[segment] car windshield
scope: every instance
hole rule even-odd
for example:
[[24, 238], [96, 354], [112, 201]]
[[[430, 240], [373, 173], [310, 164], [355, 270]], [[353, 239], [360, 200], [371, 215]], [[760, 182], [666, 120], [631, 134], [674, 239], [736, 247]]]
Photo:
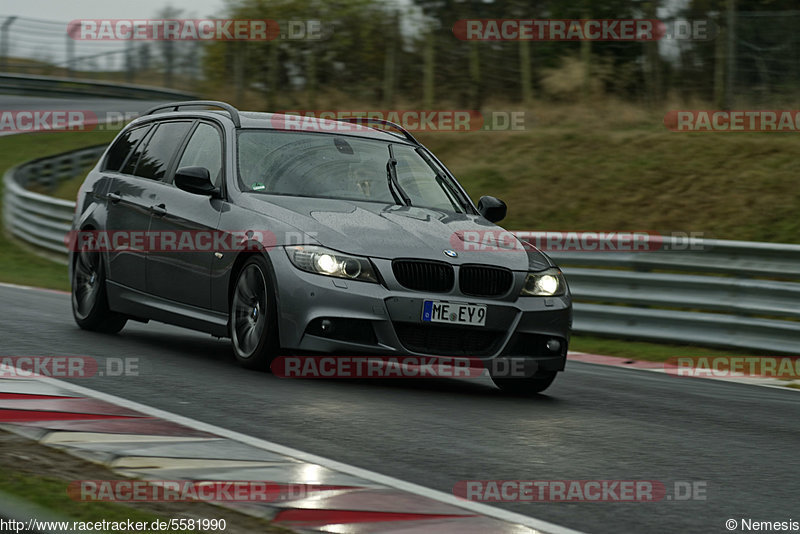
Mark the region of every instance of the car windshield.
[[[270, 194], [366, 201], [394, 204], [408, 203], [415, 206], [462, 213], [465, 209], [459, 198], [459, 194], [449, 180], [422, 151], [400, 142], [396, 143], [345, 136], [262, 130], [250, 130], [239, 133], [238, 160], [240, 186], [243, 190]], [[396, 187], [392, 185], [387, 164], [393, 156], [395, 162]]]

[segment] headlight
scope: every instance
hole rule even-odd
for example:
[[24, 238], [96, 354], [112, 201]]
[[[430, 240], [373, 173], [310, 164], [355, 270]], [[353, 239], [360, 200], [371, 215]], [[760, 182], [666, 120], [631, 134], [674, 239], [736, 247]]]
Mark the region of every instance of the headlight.
[[543, 271], [528, 273], [524, 284], [520, 294], [522, 296], [552, 296], [563, 295], [566, 291], [566, 283], [563, 275], [559, 269], [552, 268]]
[[329, 276], [377, 283], [377, 276], [369, 260], [364, 258], [347, 255], [318, 246], [308, 245], [285, 247], [288, 257], [295, 267], [304, 271]]

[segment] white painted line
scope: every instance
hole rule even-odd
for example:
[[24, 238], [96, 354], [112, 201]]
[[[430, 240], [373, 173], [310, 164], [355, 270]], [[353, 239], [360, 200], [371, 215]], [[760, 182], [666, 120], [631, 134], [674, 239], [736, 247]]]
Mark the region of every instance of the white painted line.
[[94, 398], [195, 429], [238, 441], [271, 452], [293, 457], [300, 460], [352, 475], [375, 483], [428, 498], [482, 515], [503, 521], [523, 525], [543, 533], [556, 534], [582, 534], [578, 531], [521, 514], [504, 510], [482, 503], [465, 500], [453, 495], [364, 469], [240, 433], [168, 412], [132, 401], [49, 377], [48, 381], [85, 396]]
[[65, 431], [56, 430], [49, 433], [39, 442], [43, 444], [68, 444], [91, 443], [123, 443], [127, 442], [134, 443], [171, 443], [194, 442], [222, 441], [214, 438], [196, 437], [165, 436], [163, 435], [138, 435], [119, 433], [104, 433], [63, 430]]
[[164, 469], [202, 469], [225, 468], [247, 468], [270, 467], [278, 465], [298, 465], [293, 462], [233, 460], [229, 460], [202, 458], [147, 457], [137, 456], [121, 456], [111, 461], [109, 467], [113, 469], [145, 469], [149, 470]]

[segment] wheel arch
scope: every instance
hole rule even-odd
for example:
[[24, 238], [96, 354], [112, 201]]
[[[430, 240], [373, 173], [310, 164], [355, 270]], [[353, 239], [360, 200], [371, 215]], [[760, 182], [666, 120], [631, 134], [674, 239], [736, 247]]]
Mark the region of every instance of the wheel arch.
[[[246, 262], [253, 257], [260, 257], [266, 262], [270, 284], [270, 289], [275, 300], [276, 310], [280, 316], [280, 295], [275, 270], [268, 251], [264, 248], [262, 244], [257, 242], [248, 242], [244, 250], [238, 253], [231, 266], [227, 283], [226, 308], [228, 315], [228, 323], [231, 320], [230, 311], [232, 303], [233, 292], [238, 276]], [[280, 338], [279, 320], [277, 321], [278, 327], [278, 337]]]

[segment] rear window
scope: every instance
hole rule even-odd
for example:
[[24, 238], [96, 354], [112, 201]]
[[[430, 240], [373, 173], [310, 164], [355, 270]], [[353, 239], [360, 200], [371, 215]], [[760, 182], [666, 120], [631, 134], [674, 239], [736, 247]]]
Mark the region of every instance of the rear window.
[[109, 171], [120, 171], [125, 161], [145, 135], [149, 129], [149, 125], [129, 130], [119, 137], [107, 154], [103, 169]]
[[[137, 150], [135, 168], [131, 174], [144, 178], [156, 180], [163, 180], [166, 174], [169, 165], [182, 143], [192, 124], [188, 122], [170, 122], [159, 124], [144, 144], [144, 150]], [[126, 170], [130, 168], [132, 161], [126, 163]]]
[[193, 122], [187, 121], [163, 123], [153, 128], [149, 126], [134, 129], [121, 136], [110, 150], [105, 163], [105, 170], [116, 171], [151, 179], [162, 180], [166, 173], [167, 167], [181, 144]]

